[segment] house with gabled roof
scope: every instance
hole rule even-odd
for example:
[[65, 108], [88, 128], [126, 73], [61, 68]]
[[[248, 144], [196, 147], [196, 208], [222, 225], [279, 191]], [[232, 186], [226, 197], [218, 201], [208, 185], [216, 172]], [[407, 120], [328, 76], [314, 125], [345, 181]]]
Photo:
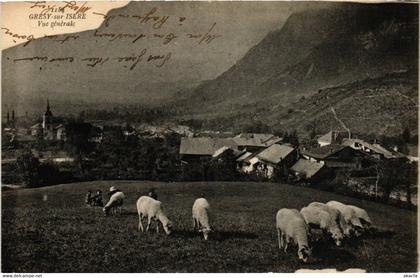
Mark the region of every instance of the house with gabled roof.
[[[287, 144], [279, 145], [281, 144], [274, 144], [269, 147], [258, 153], [252, 158], [250, 160], [250, 162], [254, 162], [253, 164], [255, 169], [264, 173], [266, 177], [271, 178], [276, 170], [278, 170], [282, 173], [284, 173], [295, 163], [298, 158], [298, 153], [297, 149]], [[255, 161], [251, 161], [252, 159]]]
[[344, 137], [342, 133], [343, 132], [333, 131], [332, 130], [327, 133], [321, 136], [317, 139], [318, 145], [321, 147], [326, 146], [332, 144], [340, 144]]
[[371, 159], [363, 153], [348, 146], [335, 144], [325, 146], [316, 148], [306, 149], [301, 151], [301, 156], [305, 159], [323, 164], [330, 168], [360, 168], [369, 167], [373, 163]]
[[217, 150], [221, 151], [221, 148], [225, 147], [230, 148], [237, 149], [237, 145], [232, 139], [226, 138], [220, 138], [198, 137], [182, 137], [180, 147], [179, 153], [183, 161], [190, 161], [198, 159], [201, 157], [206, 157], [210, 158], [214, 155]]
[[237, 167], [240, 172], [245, 173], [250, 173], [254, 171], [255, 170], [254, 166], [259, 162], [259, 160], [256, 156], [256, 153], [248, 152], [246, 152], [244, 153], [236, 159]]
[[379, 160], [386, 159], [404, 159], [405, 157], [406, 156], [398, 152], [389, 150], [377, 143], [371, 144], [363, 140], [359, 139], [343, 139], [342, 145], [347, 146], [348, 146], [355, 150], [361, 151], [362, 152], [374, 158]]
[[290, 168], [290, 170], [295, 176], [298, 182], [299, 181], [304, 180], [310, 182], [316, 182], [322, 179], [324, 174], [327, 173], [326, 167], [324, 163], [321, 163], [301, 158]]
[[278, 143], [282, 141], [282, 138], [279, 137], [272, 134], [252, 133], [242, 133], [232, 138], [235, 142], [240, 150], [245, 150], [251, 152], [255, 152], [271, 146], [272, 145]]

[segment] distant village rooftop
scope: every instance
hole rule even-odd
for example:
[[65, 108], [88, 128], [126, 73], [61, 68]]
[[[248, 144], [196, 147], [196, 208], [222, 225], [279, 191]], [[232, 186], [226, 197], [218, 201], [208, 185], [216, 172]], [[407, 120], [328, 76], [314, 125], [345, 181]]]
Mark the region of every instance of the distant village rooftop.
[[324, 164], [304, 159], [299, 159], [296, 164], [294, 164], [291, 168], [291, 170], [302, 175], [305, 179], [309, 179], [311, 178], [319, 172], [324, 166]]
[[307, 150], [303, 150], [300, 152], [304, 155], [318, 159], [324, 159], [346, 148], [349, 148], [349, 146], [342, 145], [336, 144], [329, 144], [331, 145], [321, 146], [323, 147], [312, 148]]
[[241, 133], [233, 138], [233, 139], [238, 146], [246, 146], [263, 147], [267, 147], [279, 142], [283, 139], [279, 137], [272, 134], [263, 134], [245, 133]]
[[343, 140], [342, 144], [346, 146], [353, 147], [351, 148], [355, 149], [370, 153], [376, 153], [382, 155], [387, 159], [404, 157], [404, 155], [398, 152], [393, 152], [386, 149], [380, 145], [375, 143], [376, 144], [371, 144], [363, 140], [359, 139], [343, 139]]
[[191, 138], [183, 137], [181, 140], [180, 151], [178, 152], [182, 155], [207, 155], [212, 156], [215, 152], [223, 147], [232, 147], [236, 148], [237, 144], [231, 139], [220, 138], [198, 137]]

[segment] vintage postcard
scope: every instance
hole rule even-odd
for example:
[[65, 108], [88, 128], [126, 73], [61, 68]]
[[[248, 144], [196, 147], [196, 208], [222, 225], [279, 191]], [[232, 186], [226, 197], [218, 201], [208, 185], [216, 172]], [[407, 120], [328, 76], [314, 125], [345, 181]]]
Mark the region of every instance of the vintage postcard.
[[418, 266], [417, 233], [419, 7], [417, 2], [368, 3], [312, 1], [58, 1], [1, 2], [1, 273], [287, 273], [321, 271], [383, 273], [403, 273], [400, 277], [417, 277]]

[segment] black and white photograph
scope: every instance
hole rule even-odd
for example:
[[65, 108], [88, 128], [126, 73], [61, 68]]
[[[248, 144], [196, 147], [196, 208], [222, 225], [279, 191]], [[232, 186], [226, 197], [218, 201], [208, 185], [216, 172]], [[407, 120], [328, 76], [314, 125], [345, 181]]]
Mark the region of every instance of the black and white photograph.
[[3, 277], [22, 278], [15, 273], [49, 274], [72, 273], [283, 273], [322, 272], [399, 273], [397, 277], [418, 277], [418, 123], [419, 1], [372, 2], [317, 1], [1, 1], [1, 270]]

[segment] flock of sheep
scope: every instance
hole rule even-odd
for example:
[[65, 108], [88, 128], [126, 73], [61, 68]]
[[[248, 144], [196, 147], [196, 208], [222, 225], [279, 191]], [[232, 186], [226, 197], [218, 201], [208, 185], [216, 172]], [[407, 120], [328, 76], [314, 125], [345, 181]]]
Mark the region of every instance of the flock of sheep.
[[[317, 230], [327, 237], [332, 238], [337, 246], [341, 245], [344, 238], [349, 238], [355, 236], [359, 236], [370, 228], [372, 224], [371, 220], [366, 211], [358, 207], [341, 203], [337, 201], [330, 201], [325, 204], [318, 202], [313, 202], [299, 211], [295, 209], [283, 208], [278, 211], [276, 215], [276, 228], [278, 236], [279, 249], [287, 253], [288, 246], [291, 242], [298, 246], [298, 257], [305, 263], [311, 254], [310, 243]], [[167, 235], [171, 234], [173, 225], [165, 213], [161, 202], [149, 196], [141, 196], [136, 203], [139, 220], [138, 229], [144, 233], [143, 219], [147, 218], [146, 232], [148, 231], [153, 220], [156, 224], [156, 232], [159, 233], [159, 221], [162, 225], [164, 230]], [[192, 217], [194, 230], [203, 233], [204, 239], [207, 240], [211, 229], [209, 215], [210, 206], [208, 202], [205, 198], [197, 198], [192, 207]], [[120, 191], [111, 196], [110, 200], [104, 208], [104, 212], [108, 211], [112, 208], [116, 214], [123, 204], [124, 194]]]
[[350, 205], [346, 205], [337, 201], [331, 201], [325, 204], [318, 202], [313, 202], [299, 211], [295, 209], [282, 208], [278, 211], [276, 217], [276, 228], [278, 233], [279, 249], [287, 252], [288, 245], [291, 241], [298, 246], [298, 256], [301, 261], [306, 262], [311, 253], [309, 246], [309, 240], [313, 235], [314, 228], [322, 231], [324, 235], [332, 238], [339, 247], [345, 237], [349, 238], [353, 236], [359, 236], [370, 227], [372, 223], [370, 218], [365, 210], [355, 206]]
[[[159, 225], [158, 221], [162, 224], [164, 231], [168, 236], [171, 232], [173, 227], [172, 223], [166, 215], [163, 209], [162, 202], [159, 201], [149, 196], [141, 196], [136, 203], [137, 210], [139, 218], [139, 222], [138, 229], [144, 232], [142, 220], [147, 217], [146, 233], [149, 229], [153, 219], [156, 223], [156, 232], [159, 233]], [[194, 230], [202, 232], [205, 240], [208, 240], [208, 235], [212, 230], [209, 221], [209, 214], [210, 206], [208, 202], [205, 198], [199, 198], [195, 200], [192, 209], [192, 214]], [[111, 186], [110, 192], [114, 192], [107, 203], [103, 208], [104, 213], [108, 215], [109, 211], [115, 214], [119, 211], [121, 215], [121, 210], [125, 196], [123, 192], [112, 187]]]
[[[166, 234], [169, 235], [172, 229], [172, 222], [168, 218], [164, 212], [163, 207], [161, 202], [152, 198], [148, 196], [141, 196], [137, 201], [136, 205], [139, 217], [139, 230], [144, 231], [142, 223], [142, 218], [147, 218], [148, 222], [147, 223], [146, 232], [148, 231], [152, 220], [155, 220], [156, 224], [156, 228], [157, 234], [159, 231], [159, 223], [156, 221], [160, 221]], [[207, 240], [209, 234], [212, 230], [209, 221], [209, 214], [210, 206], [208, 202], [205, 198], [200, 198], [195, 200], [192, 208], [193, 228], [198, 231], [203, 233], [204, 239]]]

